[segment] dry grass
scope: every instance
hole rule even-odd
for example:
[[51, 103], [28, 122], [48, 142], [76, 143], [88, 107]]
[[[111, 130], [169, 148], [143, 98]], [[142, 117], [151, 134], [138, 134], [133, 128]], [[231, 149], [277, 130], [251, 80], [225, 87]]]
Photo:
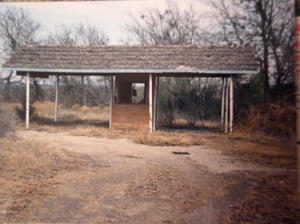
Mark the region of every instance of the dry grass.
[[49, 148], [45, 143], [33, 142], [5, 138], [0, 140], [0, 149], [1, 147], [0, 156], [0, 162], [1, 177], [3, 178], [8, 174], [13, 173], [16, 178], [29, 179], [36, 179], [45, 178], [51, 176], [53, 171], [54, 172], [59, 169], [63, 169], [70, 168], [70, 165], [75, 161], [71, 154], [61, 149]]
[[102, 128], [88, 127], [77, 127], [69, 132], [70, 134], [80, 136], [89, 136], [107, 138], [111, 139], [115, 139], [126, 138], [131, 140], [136, 143], [154, 146], [181, 146], [202, 145], [203, 143], [201, 134], [192, 133], [188, 132], [184, 133], [185, 132], [165, 131], [157, 131], [153, 133], [136, 131], [134, 130], [123, 130]]
[[[61, 121], [82, 121], [86, 120], [93, 121], [107, 121], [109, 118], [109, 108], [107, 107], [99, 108], [101, 107], [91, 107], [83, 106], [76, 104], [71, 107], [73, 108], [64, 108], [63, 105], [59, 104], [58, 107], [58, 120]], [[35, 102], [33, 106], [35, 107], [36, 111], [37, 120], [40, 118], [46, 118], [52, 120], [54, 119], [54, 108], [55, 106], [53, 102]]]
[[140, 144], [143, 144], [155, 146], [185, 146], [198, 145], [202, 145], [203, 143], [202, 139], [199, 134], [186, 133], [178, 132], [168, 132], [158, 131], [151, 134], [152, 133], [137, 133], [137, 134], [133, 136], [133, 141]]
[[8, 108], [12, 110], [15, 110], [16, 107], [20, 107], [23, 105], [20, 103], [12, 103], [14, 102], [6, 103], [6, 102], [2, 104], [4, 105]]
[[0, 141], [0, 186], [0, 212], [2, 212], [3, 217], [0, 216], [0, 223], [4, 220], [14, 222], [14, 218], [17, 218], [17, 214], [23, 213], [26, 215], [28, 209], [30, 209], [31, 203], [34, 198], [41, 198], [54, 194], [55, 186], [53, 179], [57, 174], [80, 168], [80, 164], [82, 160], [79, 156], [72, 154], [61, 149], [49, 148], [45, 143], [33, 142], [15, 139], [2, 138]]
[[[58, 122], [54, 123], [53, 119], [54, 115], [54, 102], [37, 102], [33, 105], [36, 109], [36, 115], [31, 123], [31, 128], [42, 131], [55, 132], [61, 131], [69, 133], [73, 135], [86, 136], [94, 136], [106, 138], [127, 138], [132, 140], [137, 143], [151, 145], [171, 146], [176, 145], [182, 146], [197, 145], [202, 144], [202, 136], [193, 130], [199, 127], [210, 130], [219, 130], [219, 123], [213, 122], [197, 123], [196, 127], [188, 127], [184, 120], [176, 120], [173, 125], [179, 130], [183, 127], [192, 131], [185, 132], [176, 131], [161, 131], [150, 134], [147, 132], [142, 132], [131, 130], [112, 130], [108, 129], [109, 111], [109, 107], [91, 107], [75, 105], [71, 108], [65, 108], [59, 104], [58, 115]], [[257, 108], [252, 108], [249, 113], [249, 123], [246, 127], [239, 127], [240, 133], [235, 127], [234, 135], [236, 139], [257, 139], [255, 140], [264, 139], [266, 143], [277, 141], [277, 140], [264, 134], [257, 134], [262, 129], [261, 133], [268, 132], [271, 134], [280, 134], [293, 132], [293, 116], [294, 108], [290, 106], [285, 107], [281, 105], [266, 105], [268, 106]], [[15, 104], [10, 104], [9, 107], [15, 107]], [[255, 132], [258, 136], [253, 136]], [[249, 130], [253, 130], [252, 134]], [[233, 138], [231, 135], [229, 138]]]
[[296, 146], [294, 141], [289, 142], [284, 138], [280, 138], [262, 133], [252, 133], [243, 129], [235, 130], [233, 134], [229, 135], [223, 134], [213, 134], [208, 136], [204, 139], [204, 143], [209, 146], [215, 149], [219, 150], [224, 154], [232, 156], [241, 161], [257, 163], [265, 166], [283, 168], [294, 168], [296, 165]]
[[90, 136], [114, 139], [119, 138], [125, 138], [130, 139], [136, 143], [159, 146], [186, 146], [203, 144], [200, 135], [188, 132], [189, 133], [170, 131], [160, 131], [151, 134], [147, 132], [142, 132], [134, 130], [128, 130], [108, 129], [109, 111], [109, 107], [91, 107], [75, 105], [71, 108], [63, 108], [60, 104], [58, 115], [58, 123], [53, 123], [53, 116], [54, 104], [51, 102], [37, 102], [33, 105], [36, 109], [36, 115], [31, 124], [31, 128], [41, 131], [56, 132], [60, 131], [69, 133], [73, 135], [82, 136]]

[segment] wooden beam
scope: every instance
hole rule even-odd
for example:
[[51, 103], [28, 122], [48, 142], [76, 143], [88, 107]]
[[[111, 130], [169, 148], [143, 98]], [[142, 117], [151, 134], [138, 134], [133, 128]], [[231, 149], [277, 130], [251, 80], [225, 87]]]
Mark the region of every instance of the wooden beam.
[[81, 84], [82, 98], [82, 106], [85, 106], [86, 104], [86, 93], [85, 86], [85, 82], [84, 77], [86, 77], [82, 75], [81, 78]]
[[152, 109], [153, 105], [152, 106], [153, 102], [153, 83], [152, 74], [149, 74], [149, 125], [150, 133], [154, 132], [153, 131], [153, 122], [152, 124], [153, 116], [153, 107]]
[[57, 122], [57, 118], [58, 106], [58, 102], [59, 86], [59, 76], [56, 76], [56, 86], [55, 97], [55, 101], [54, 116], [54, 122]]
[[26, 129], [29, 129], [29, 125], [30, 113], [30, 74], [28, 71], [26, 77], [27, 77], [26, 82], [26, 115], [25, 119], [26, 125]]
[[153, 119], [152, 123], [153, 131], [157, 130], [156, 129], [157, 112], [157, 83], [158, 77], [154, 77], [153, 84]]
[[110, 95], [110, 112], [109, 125], [110, 130], [112, 127], [112, 108], [113, 104], [114, 92], [114, 80], [115, 82], [114, 76], [111, 76], [110, 82], [111, 80]]
[[156, 77], [155, 87], [156, 91], [155, 92], [155, 111], [154, 109], [155, 114], [155, 118], [154, 125], [155, 123], [154, 130], [158, 129], [157, 128], [158, 124], [158, 104], [159, 88], [159, 76]]
[[233, 78], [232, 75], [229, 79], [229, 98], [230, 102], [229, 109], [230, 107], [229, 114], [229, 130], [230, 134], [232, 133], [233, 129], [233, 122], [234, 110], [233, 106], [234, 108], [233, 95]]
[[222, 91], [221, 107], [221, 124], [223, 128], [224, 126], [224, 117], [225, 107], [224, 109], [225, 103], [225, 80], [223, 76], [222, 81], [222, 88], [221, 93]]
[[229, 101], [228, 103], [229, 99], [228, 101], [229, 96], [228, 91], [229, 90], [228, 87], [228, 78], [225, 78], [225, 118], [224, 116], [225, 122], [224, 121], [225, 126], [224, 131], [226, 133], [228, 133], [228, 107]]

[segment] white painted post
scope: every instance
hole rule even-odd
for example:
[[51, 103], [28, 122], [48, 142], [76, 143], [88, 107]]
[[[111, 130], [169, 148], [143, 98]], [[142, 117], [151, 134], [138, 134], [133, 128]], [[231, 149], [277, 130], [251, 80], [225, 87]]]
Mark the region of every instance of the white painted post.
[[26, 123], [26, 129], [29, 129], [29, 125], [30, 113], [30, 76], [29, 72], [27, 72], [26, 87], [26, 119], [25, 117]]
[[230, 104], [229, 119], [229, 128], [230, 134], [232, 134], [233, 128], [233, 116], [234, 112], [233, 103], [233, 77], [231, 74], [231, 77], [229, 79], [229, 92]]
[[224, 112], [225, 96], [225, 81], [223, 76], [222, 81], [222, 93], [221, 108], [221, 122], [223, 128], [224, 126]]
[[158, 103], [159, 87], [159, 76], [156, 77], [155, 87], [156, 91], [155, 89], [155, 111], [154, 109], [155, 116], [154, 127], [154, 131], [155, 131], [158, 124], [157, 125], [158, 117]]
[[114, 78], [112, 75], [110, 81], [111, 81], [110, 96], [110, 112], [109, 125], [110, 130], [112, 127], [112, 110], [113, 102], [114, 86]]
[[153, 89], [152, 74], [149, 74], [149, 116], [150, 114], [149, 119], [149, 125], [150, 133], [154, 132], [153, 131], [153, 126], [151, 125], [153, 125], [152, 121], [153, 117], [152, 118], [153, 113], [152, 102], [153, 104], [152, 100], [153, 102]]
[[225, 128], [224, 132], [227, 133], [228, 133], [228, 104], [229, 104], [228, 100], [229, 96], [228, 91], [229, 90], [228, 87], [228, 79], [226, 76], [225, 81]]
[[57, 118], [58, 106], [58, 93], [59, 89], [58, 91], [59, 87], [59, 77], [57, 74], [56, 79], [56, 87], [55, 98], [55, 102], [54, 117], [54, 122], [57, 122]]

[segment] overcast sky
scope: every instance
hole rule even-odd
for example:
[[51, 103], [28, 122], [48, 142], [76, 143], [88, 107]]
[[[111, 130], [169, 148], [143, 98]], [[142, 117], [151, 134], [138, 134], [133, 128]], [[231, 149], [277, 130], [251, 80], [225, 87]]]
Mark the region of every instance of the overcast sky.
[[[12, 6], [21, 7], [25, 9], [29, 12], [33, 19], [41, 23], [42, 27], [42, 34], [45, 35], [53, 30], [57, 25], [62, 24], [71, 25], [78, 22], [89, 23], [94, 25], [105, 33], [109, 38], [109, 44], [120, 44], [121, 39], [126, 39], [127, 34], [124, 29], [124, 25], [130, 22], [130, 14], [136, 15], [144, 9], [147, 8], [158, 8], [163, 9], [166, 5], [166, 1], [162, 0], [143, 0], [123, 1], [107, 1], [75, 2], [28, 2], [0, 3], [0, 11], [4, 11], [7, 6]], [[201, 13], [202, 13], [210, 9], [208, 2], [208, 0], [181, 0], [176, 2], [180, 8], [186, 8], [191, 4]]]

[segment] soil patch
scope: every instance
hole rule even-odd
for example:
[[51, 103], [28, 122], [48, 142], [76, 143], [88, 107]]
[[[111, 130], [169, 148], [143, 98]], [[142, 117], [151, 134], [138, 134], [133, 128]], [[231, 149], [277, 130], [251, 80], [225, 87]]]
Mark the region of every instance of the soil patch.
[[[143, 222], [154, 223], [298, 223], [300, 211], [296, 209], [296, 172], [292, 151], [285, 151], [279, 146], [249, 142], [244, 139], [233, 139], [220, 135], [205, 135], [201, 140], [203, 144], [195, 146], [150, 146], [138, 144], [124, 138], [114, 139], [92, 136], [80, 136], [65, 132], [25, 131], [19, 130], [14, 139], [0, 139], [1, 152], [0, 181], [1, 186], [0, 193], [0, 222], [73, 223], [139, 223]], [[171, 152], [187, 152], [190, 154], [176, 155]], [[285, 164], [273, 158], [286, 158]]]

